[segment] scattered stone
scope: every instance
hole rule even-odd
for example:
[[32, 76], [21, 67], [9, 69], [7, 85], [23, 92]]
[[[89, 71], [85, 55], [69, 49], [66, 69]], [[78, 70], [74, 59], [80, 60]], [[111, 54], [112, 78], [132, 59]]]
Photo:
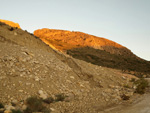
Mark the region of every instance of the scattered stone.
[[11, 110], [5, 110], [4, 113], [12, 113]]
[[115, 88], [115, 86], [110, 84], [109, 87], [110, 88]]
[[26, 110], [27, 106], [28, 105], [23, 105], [22, 108], [22, 110]]
[[14, 99], [15, 100], [11, 100], [13, 101], [11, 102], [13, 106], [17, 105], [18, 104], [18, 100]]
[[27, 86], [32, 84], [30, 83], [26, 83]]
[[121, 77], [125, 80], [126, 80], [126, 77], [124, 76]]
[[65, 101], [69, 102], [70, 101], [74, 100], [75, 97], [73, 93], [68, 93], [70, 94], [66, 94]]
[[39, 77], [35, 76], [35, 81], [39, 81], [40, 80]]
[[47, 98], [47, 94], [42, 91], [43, 90], [39, 90], [38, 93], [40, 96], [40, 98], [45, 99]]
[[75, 79], [74, 76], [70, 76], [71, 79]]
[[15, 32], [14, 31], [14, 35], [17, 36], [17, 33]]
[[50, 108], [51, 111], [55, 111], [55, 109], [54, 108]]
[[19, 90], [20, 93], [24, 92], [22, 91], [24, 90]]
[[5, 105], [4, 108], [7, 110], [11, 110], [16, 108], [14, 107], [13, 107], [10, 103], [9, 105]]

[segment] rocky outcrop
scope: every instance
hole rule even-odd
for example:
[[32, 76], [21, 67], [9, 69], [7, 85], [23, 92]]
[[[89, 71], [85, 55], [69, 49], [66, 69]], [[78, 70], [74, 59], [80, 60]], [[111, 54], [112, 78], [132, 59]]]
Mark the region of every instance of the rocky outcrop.
[[17, 23], [11, 21], [5, 20], [0, 19], [0, 22], [2, 22], [12, 27], [20, 28], [20, 25]]

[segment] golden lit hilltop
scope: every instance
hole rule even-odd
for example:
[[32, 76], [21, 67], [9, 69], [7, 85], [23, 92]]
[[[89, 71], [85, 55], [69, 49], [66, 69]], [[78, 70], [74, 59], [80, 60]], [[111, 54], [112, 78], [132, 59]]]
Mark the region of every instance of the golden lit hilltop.
[[11, 22], [13, 21], [4, 20], [0, 19], [0, 22], [2, 22], [12, 27], [15, 27], [20, 28], [20, 25], [17, 23]]
[[34, 31], [34, 35], [38, 37], [47, 44], [53, 48], [58, 49], [56, 50], [63, 51], [70, 50], [76, 48], [92, 47], [92, 48], [96, 49], [105, 50], [111, 53], [119, 54], [123, 54], [122, 48], [123, 49], [127, 52], [128, 51], [129, 51], [128, 49], [121, 45], [117, 43], [107, 39], [100, 37], [98, 37], [84, 33], [80, 32], [74, 32], [63, 30], [57, 30], [44, 28], [42, 29], [41, 29]]

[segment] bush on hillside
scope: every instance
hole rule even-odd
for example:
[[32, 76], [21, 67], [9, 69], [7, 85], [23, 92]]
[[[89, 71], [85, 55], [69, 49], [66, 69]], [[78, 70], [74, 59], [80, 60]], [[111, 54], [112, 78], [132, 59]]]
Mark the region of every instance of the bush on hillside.
[[20, 110], [12, 110], [12, 113], [24, 113]]
[[55, 101], [57, 102], [60, 101], [64, 101], [64, 100], [66, 96], [63, 94], [60, 94], [56, 95], [56, 97]]
[[1, 102], [0, 104], [0, 108], [4, 108], [4, 106]]
[[28, 113], [39, 112], [46, 113], [50, 113], [50, 110], [45, 107], [42, 102], [42, 100], [36, 97], [31, 97], [26, 100], [27, 104], [27, 109], [23, 112]]
[[55, 102], [53, 101], [55, 100], [51, 97], [49, 97], [45, 99], [42, 101], [48, 104]]
[[148, 81], [143, 78], [141, 78], [137, 80], [133, 83], [136, 85], [135, 93], [144, 94], [146, 89], [148, 86]]

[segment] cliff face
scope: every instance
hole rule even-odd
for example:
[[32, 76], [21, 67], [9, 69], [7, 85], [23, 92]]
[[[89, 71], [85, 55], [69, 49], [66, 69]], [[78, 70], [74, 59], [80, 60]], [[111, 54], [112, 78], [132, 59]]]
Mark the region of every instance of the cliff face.
[[87, 62], [89, 62], [93, 64], [106, 67], [113, 68], [130, 71], [142, 72], [146, 73], [150, 73], [150, 63], [146, 61], [141, 59], [132, 53], [130, 50], [123, 46], [117, 43], [107, 39], [100, 37], [98, 37], [80, 32], [72, 32], [63, 30], [59, 30], [49, 29], [43, 28], [45, 29], [41, 29], [34, 31], [34, 35], [38, 37], [44, 42], [54, 49], [55, 49], [64, 53], [66, 53], [71, 56], [77, 59], [83, 60]]
[[20, 25], [17, 23], [11, 22], [13, 21], [4, 20], [0, 19], [0, 22], [2, 22], [12, 27], [15, 27], [20, 28]]

